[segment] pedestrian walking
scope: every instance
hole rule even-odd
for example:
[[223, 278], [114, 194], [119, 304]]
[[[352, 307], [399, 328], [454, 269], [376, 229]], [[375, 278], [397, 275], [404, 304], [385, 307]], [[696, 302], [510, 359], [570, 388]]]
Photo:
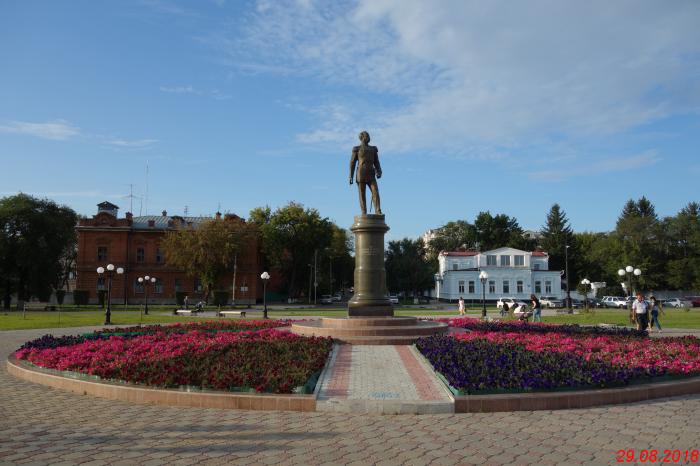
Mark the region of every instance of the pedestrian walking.
[[184, 308], [187, 309], [188, 309], [188, 298], [187, 294], [184, 298]]
[[504, 301], [501, 310], [501, 314], [500, 312], [501, 317], [505, 317], [509, 312], [510, 309], [508, 303]]
[[648, 326], [649, 319], [648, 318], [648, 305], [644, 298], [643, 294], [639, 291], [637, 294], [637, 299], [633, 302], [632, 307], [633, 312], [634, 312], [637, 324], [637, 330], [646, 330]]
[[533, 309], [533, 322], [542, 322], [541, 315], [541, 306], [540, 302], [537, 297], [533, 294], [532, 293], [530, 297], [531, 301], [531, 306]]
[[662, 330], [658, 317], [660, 312], [664, 314], [663, 308], [660, 302], [652, 295], [650, 298], [651, 317], [651, 321], [649, 324], [649, 330], [652, 330], [654, 324], [655, 324], [660, 334]]
[[458, 307], [459, 315], [465, 315], [465, 303], [463, 297], [460, 296], [459, 300], [458, 301]]

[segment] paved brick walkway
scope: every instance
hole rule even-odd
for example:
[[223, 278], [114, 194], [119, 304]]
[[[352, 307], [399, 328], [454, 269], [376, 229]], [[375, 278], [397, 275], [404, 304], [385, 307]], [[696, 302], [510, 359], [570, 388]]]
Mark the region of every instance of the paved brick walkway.
[[323, 380], [318, 400], [317, 409], [321, 411], [338, 411], [360, 413], [365, 412], [391, 414], [450, 413], [454, 411], [452, 399], [433, 373], [428, 371], [408, 346], [393, 346], [389, 345], [363, 346], [340, 345], [335, 347], [335, 354], [326, 377]]
[[[675, 449], [700, 448], [700, 396], [689, 396], [630, 405], [574, 410], [504, 413], [391, 416], [341, 413], [283, 413], [148, 406], [117, 402], [63, 392], [19, 380], [8, 375], [3, 364], [0, 370], [0, 464], [165, 464], [298, 464], [411, 465], [434, 464], [613, 464], [618, 449]], [[34, 331], [0, 332], [0, 354], [6, 355], [25, 341], [48, 332]]]

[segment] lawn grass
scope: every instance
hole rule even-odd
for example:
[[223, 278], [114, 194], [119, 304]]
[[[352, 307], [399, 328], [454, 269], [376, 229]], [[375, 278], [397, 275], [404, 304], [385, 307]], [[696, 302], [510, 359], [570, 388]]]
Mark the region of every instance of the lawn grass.
[[[600, 309], [589, 313], [571, 314], [563, 314], [555, 316], [543, 316], [543, 321], [545, 322], [561, 324], [566, 323], [585, 324], [597, 324], [601, 323], [623, 325], [630, 325], [629, 320], [629, 314], [627, 310]], [[700, 309], [681, 310], [667, 310], [659, 318], [662, 327], [691, 329], [700, 328]]]

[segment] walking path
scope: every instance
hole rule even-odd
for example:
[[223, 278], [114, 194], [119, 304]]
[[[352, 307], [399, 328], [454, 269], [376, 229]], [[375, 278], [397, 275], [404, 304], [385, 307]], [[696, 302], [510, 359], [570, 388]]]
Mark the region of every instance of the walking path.
[[322, 382], [317, 405], [318, 411], [336, 411], [362, 413], [404, 414], [449, 413], [454, 412], [454, 406], [451, 398], [442, 384], [423, 364], [411, 347], [405, 345], [397, 346], [386, 345], [368, 346], [337, 345], [334, 349], [334, 354], [325, 377]]
[[[654, 449], [664, 458], [663, 450], [700, 449], [700, 394], [625, 405], [569, 410], [501, 413], [439, 414], [392, 416], [338, 412], [274, 412], [227, 410], [141, 405], [73, 394], [16, 379], [0, 363], [0, 464], [47, 464], [134, 465], [241, 464], [257, 466], [266, 464], [335, 465], [377, 465], [534, 464], [614, 464], [620, 450], [634, 450], [637, 459], [642, 449]], [[46, 330], [0, 331], [0, 354], [3, 358], [24, 342], [50, 332]], [[55, 334], [77, 334], [86, 332], [86, 328], [51, 330]], [[352, 392], [352, 375], [348, 373], [348, 390]]]

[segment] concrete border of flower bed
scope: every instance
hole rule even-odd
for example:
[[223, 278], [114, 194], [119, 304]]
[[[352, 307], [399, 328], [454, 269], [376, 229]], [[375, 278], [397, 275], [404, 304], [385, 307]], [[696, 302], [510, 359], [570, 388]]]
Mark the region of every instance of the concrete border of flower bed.
[[573, 391], [477, 395], [455, 396], [455, 413], [480, 412], [495, 412], [576, 409], [605, 405], [624, 404], [660, 398], [693, 394], [700, 394], [700, 376], [691, 378], [668, 381], [652, 382], [618, 388], [594, 389]]
[[114, 400], [145, 404], [207, 408], [261, 410], [303, 411], [308, 412], [316, 410], [316, 393], [307, 395], [293, 394], [263, 394], [203, 391], [183, 391], [171, 389], [162, 389], [148, 388], [130, 384], [111, 383], [106, 381], [94, 381], [57, 375], [35, 367], [10, 355], [7, 359], [7, 369], [10, 374], [24, 380], [62, 390]]

